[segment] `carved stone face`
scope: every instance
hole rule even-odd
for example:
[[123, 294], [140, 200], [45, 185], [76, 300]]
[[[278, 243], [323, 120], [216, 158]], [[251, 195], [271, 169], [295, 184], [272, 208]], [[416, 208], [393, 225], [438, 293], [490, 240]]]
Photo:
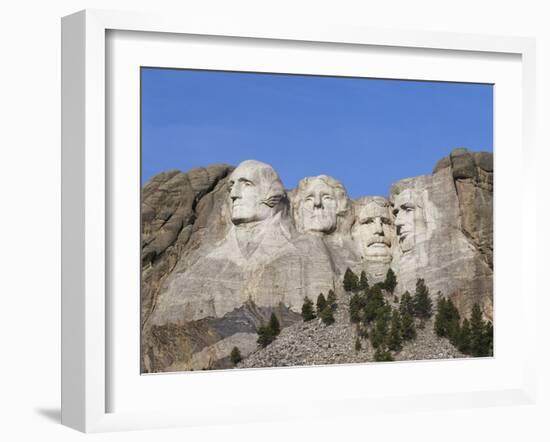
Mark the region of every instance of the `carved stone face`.
[[396, 216], [395, 223], [396, 231], [400, 247], [404, 254], [414, 248], [416, 241], [416, 237], [422, 229], [424, 220], [421, 207], [418, 205], [416, 196], [410, 189], [406, 189], [396, 196], [394, 202], [394, 215]]
[[259, 161], [249, 160], [241, 163], [232, 173], [229, 180], [229, 189], [231, 209], [231, 221], [236, 225], [255, 222], [264, 220], [272, 216], [276, 213], [278, 205], [284, 194], [283, 186], [276, 172], [268, 165]]
[[391, 258], [391, 240], [393, 225], [391, 220], [388, 202], [382, 199], [369, 202], [359, 213], [359, 224], [358, 231], [363, 244], [365, 256], [368, 258]]
[[338, 209], [338, 202], [336, 193], [334, 188], [321, 179], [316, 178], [309, 181], [301, 193], [300, 212], [303, 226], [302, 227], [305, 232], [315, 232], [330, 233], [336, 230]]

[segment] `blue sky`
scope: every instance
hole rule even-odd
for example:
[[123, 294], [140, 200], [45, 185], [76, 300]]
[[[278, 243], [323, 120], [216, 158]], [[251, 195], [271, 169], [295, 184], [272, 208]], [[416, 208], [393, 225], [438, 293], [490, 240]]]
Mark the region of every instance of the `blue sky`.
[[287, 188], [294, 188], [302, 177], [323, 174], [330, 175], [342, 181], [352, 198], [364, 195], [387, 195], [392, 182], [407, 177], [431, 173], [436, 162], [456, 147], [466, 147], [475, 151], [493, 151], [493, 89], [491, 85], [353, 78], [142, 68], [142, 185], [159, 172], [176, 169], [183, 171], [215, 163], [237, 164], [246, 159], [255, 159], [269, 163], [276, 169]]

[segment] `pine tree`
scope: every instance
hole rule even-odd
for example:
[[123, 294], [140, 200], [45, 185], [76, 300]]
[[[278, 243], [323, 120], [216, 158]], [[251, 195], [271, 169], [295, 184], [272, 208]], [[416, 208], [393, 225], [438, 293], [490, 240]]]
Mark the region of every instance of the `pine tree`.
[[456, 344], [460, 327], [460, 317], [458, 311], [451, 300], [445, 298], [439, 293], [437, 304], [437, 312], [434, 326], [434, 330], [439, 337], [447, 337], [454, 346]]
[[447, 314], [447, 300], [442, 297], [438, 297], [436, 307], [437, 311], [434, 326], [434, 330], [437, 335], [441, 337], [447, 336], [447, 324], [446, 320]]
[[332, 309], [333, 311], [336, 310], [337, 306], [336, 300], [336, 296], [333, 290], [329, 290], [327, 298], [327, 305], [329, 305]]
[[357, 293], [354, 293], [350, 299], [350, 321], [354, 323], [356, 323], [360, 321], [361, 317], [361, 311], [363, 307], [362, 302], [361, 295]]
[[322, 311], [320, 315], [321, 320], [322, 320], [325, 325], [330, 325], [334, 323], [335, 321], [332, 308], [331, 309], [330, 305], [326, 305], [324, 309]]
[[258, 336], [257, 343], [263, 348], [267, 347], [270, 343], [272, 343], [275, 338], [275, 337], [271, 328], [267, 325], [261, 325], [258, 329]]
[[389, 349], [393, 351], [397, 351], [401, 350], [402, 346], [402, 338], [401, 321], [399, 313], [396, 309], [393, 309], [392, 313], [390, 334], [389, 335], [389, 341], [388, 345]]
[[452, 318], [449, 322], [447, 326], [447, 335], [450, 342], [456, 347], [458, 347], [459, 342], [461, 338], [460, 336], [461, 330], [460, 321], [460, 317], [458, 311], [453, 305], [454, 312], [453, 310]]
[[355, 341], [355, 351], [358, 352], [362, 349], [361, 341], [359, 337], [357, 337]]
[[233, 364], [234, 365], [238, 364], [242, 359], [242, 357], [239, 349], [235, 346], [232, 350], [230, 354], [230, 359]]
[[390, 267], [387, 272], [385, 281], [384, 282], [384, 287], [389, 293], [393, 295], [395, 288], [397, 285], [397, 281], [396, 276], [394, 272]]
[[462, 353], [467, 354], [471, 354], [471, 332], [470, 321], [466, 318], [465, 318], [460, 328], [458, 342], [458, 348]]
[[356, 327], [356, 330], [359, 337], [363, 339], [368, 339], [369, 337], [368, 331], [368, 327], [365, 326], [360, 323], [358, 323]]
[[268, 325], [261, 325], [258, 329], [258, 337], [257, 342], [260, 346], [264, 348], [275, 340], [276, 336], [280, 334], [281, 329], [280, 324], [274, 312], [273, 314], [272, 312]]
[[377, 348], [375, 353], [374, 356], [374, 360], [378, 362], [387, 362], [395, 360], [390, 352], [380, 347], [378, 348]]
[[320, 318], [321, 313], [325, 308], [327, 304], [326, 300], [322, 292], [320, 294], [317, 299], [316, 303], [317, 311], [317, 316], [319, 316]]
[[414, 316], [414, 310], [413, 299], [409, 292], [407, 290], [401, 297], [399, 309], [401, 315], [407, 314], [411, 316]]
[[281, 330], [280, 324], [275, 314], [276, 313], [271, 313], [271, 315], [269, 323], [269, 327], [272, 333], [275, 337], [279, 335]]
[[348, 267], [346, 270], [343, 281], [344, 290], [348, 292], [357, 292], [359, 287], [359, 283], [357, 275]]
[[304, 302], [302, 308], [302, 316], [304, 321], [306, 322], [311, 320], [315, 318], [316, 317], [313, 306], [313, 303], [307, 296], [304, 298]]
[[488, 356], [488, 351], [485, 331], [485, 324], [482, 317], [482, 313], [479, 304], [475, 303], [472, 308], [470, 322], [471, 332], [471, 336], [470, 345], [471, 355], [475, 357]]
[[366, 298], [365, 305], [363, 311], [363, 321], [368, 324], [375, 320], [378, 313], [378, 310], [386, 305], [383, 295], [379, 286], [375, 285], [369, 289]]
[[421, 319], [429, 319], [432, 315], [432, 302], [429, 295], [429, 291], [424, 282], [424, 279], [417, 279], [416, 288], [415, 294], [413, 298], [413, 303], [415, 315], [416, 316]]
[[367, 277], [366, 272], [363, 270], [360, 275], [359, 282], [359, 290], [364, 291], [368, 289], [369, 287], [369, 285]]
[[417, 335], [416, 329], [413, 316], [406, 311], [403, 313], [401, 313], [401, 334], [403, 341], [406, 341], [416, 339]]
[[370, 335], [371, 343], [375, 349], [381, 346], [387, 346], [389, 335], [389, 326], [391, 314], [391, 309], [388, 305], [384, 305], [377, 310], [376, 315], [375, 324]]

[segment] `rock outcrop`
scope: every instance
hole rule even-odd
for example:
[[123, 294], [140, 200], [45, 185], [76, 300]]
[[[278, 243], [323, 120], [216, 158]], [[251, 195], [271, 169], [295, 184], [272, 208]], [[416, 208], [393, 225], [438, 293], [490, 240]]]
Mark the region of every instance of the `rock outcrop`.
[[431, 175], [404, 179], [391, 186], [389, 198], [369, 196], [350, 201], [342, 182], [326, 175], [304, 178], [296, 189], [287, 191], [272, 166], [256, 161], [246, 161], [237, 166], [215, 165], [183, 173], [175, 171], [158, 174], [142, 190], [142, 372], [157, 372], [229, 367], [229, 353], [237, 346], [244, 357], [256, 351], [257, 328], [275, 312], [283, 328], [299, 327], [301, 306], [305, 297], [314, 298], [333, 289], [341, 298], [342, 277], [347, 267], [358, 273], [364, 269], [370, 282], [382, 281], [390, 266], [397, 275], [397, 292], [414, 291], [417, 278], [424, 278], [434, 299], [438, 292], [451, 298], [463, 316], [467, 316], [473, 303], [480, 303], [487, 318], [492, 319], [493, 244], [492, 195], [492, 154], [456, 149], [447, 157], [439, 161]]

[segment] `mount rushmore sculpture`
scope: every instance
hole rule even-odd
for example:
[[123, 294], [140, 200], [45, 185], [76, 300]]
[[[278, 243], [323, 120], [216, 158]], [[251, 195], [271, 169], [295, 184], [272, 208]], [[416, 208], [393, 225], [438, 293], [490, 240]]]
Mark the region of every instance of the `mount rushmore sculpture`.
[[169, 172], [157, 175], [142, 190], [142, 372], [157, 372], [222, 367], [233, 347], [238, 346], [244, 357], [256, 349], [257, 327], [276, 311], [283, 327], [300, 320], [300, 310], [306, 296], [312, 299], [331, 290], [341, 294], [343, 275], [348, 267], [356, 273], [365, 271], [370, 283], [382, 281], [390, 267], [398, 277], [397, 293], [414, 290], [417, 278], [424, 278], [433, 296], [439, 293], [451, 299], [464, 316], [475, 302], [480, 304], [486, 317], [492, 319], [493, 292], [492, 227], [492, 154], [457, 149], [436, 165], [432, 175], [404, 179], [393, 184], [388, 196], [367, 196], [351, 201], [343, 184], [335, 178], [323, 175], [301, 179], [296, 189], [287, 191], [276, 171], [269, 164], [247, 159], [236, 167], [215, 165], [185, 173]]

